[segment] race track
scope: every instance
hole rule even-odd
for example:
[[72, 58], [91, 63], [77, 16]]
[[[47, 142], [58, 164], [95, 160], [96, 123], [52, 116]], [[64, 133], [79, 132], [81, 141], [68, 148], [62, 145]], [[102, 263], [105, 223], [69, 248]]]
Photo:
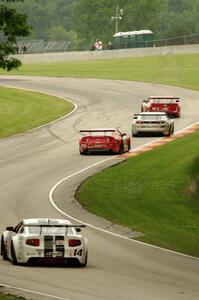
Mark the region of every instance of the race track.
[[[51, 94], [73, 100], [77, 105], [77, 110], [69, 116], [57, 122], [29, 132], [11, 137], [0, 139], [0, 209], [1, 213], [0, 224], [1, 233], [7, 225], [16, 225], [22, 218], [43, 217], [54, 217], [62, 218], [66, 217], [54, 208], [49, 199], [49, 193], [56, 184], [66, 178], [52, 195], [55, 202], [67, 214], [71, 214], [86, 222], [88, 216], [81, 211], [79, 216], [75, 215], [73, 201], [70, 197], [77, 183], [79, 174], [84, 177], [89, 175], [89, 169], [84, 172], [80, 172], [92, 165], [97, 164], [97, 168], [93, 167], [92, 172], [97, 171], [100, 167], [110, 163], [110, 156], [104, 155], [80, 156], [78, 149], [79, 129], [94, 127], [116, 127], [125, 132], [131, 134], [131, 122], [133, 114], [140, 111], [140, 101], [150, 95], [163, 94], [180, 96], [182, 100], [182, 117], [175, 120], [175, 132], [199, 121], [199, 93], [183, 89], [146, 83], [89, 79], [52, 78], [0, 76], [0, 85], [5, 86], [24, 88]], [[10, 262], [0, 261], [0, 285], [7, 285], [18, 289], [7, 289], [11, 292], [22, 294], [31, 299], [99, 300], [197, 300], [199, 293], [199, 259], [183, 255], [141, 243], [102, 231], [88, 226], [84, 231], [89, 240], [89, 259], [87, 268], [43, 267], [35, 267], [13, 266]], [[152, 137], [132, 138], [132, 148], [138, 147], [158, 138]], [[107, 224], [90, 215], [88, 224], [93, 220], [94, 225], [106, 230]], [[97, 163], [107, 159], [109, 160], [101, 164]]]

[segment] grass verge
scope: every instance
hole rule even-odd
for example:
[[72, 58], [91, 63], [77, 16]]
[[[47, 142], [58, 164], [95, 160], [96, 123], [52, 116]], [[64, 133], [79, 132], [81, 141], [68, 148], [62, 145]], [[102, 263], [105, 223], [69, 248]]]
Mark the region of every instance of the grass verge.
[[73, 109], [73, 103], [65, 101], [59, 98], [39, 93], [32, 92], [16, 89], [12, 89], [0, 87], [0, 137], [10, 136], [17, 133], [23, 132], [54, 120], [60, 117], [65, 115]]
[[12, 295], [8, 294], [0, 293], [0, 300], [25, 300], [25, 298], [24, 297], [20, 297], [19, 295], [19, 297]]
[[180, 138], [173, 142], [159, 147], [153, 150], [128, 159], [123, 163], [115, 167], [111, 167], [100, 173], [86, 180], [81, 186], [76, 195], [79, 202], [89, 211], [97, 215], [104, 217], [114, 223], [120, 224], [145, 234], [137, 239], [159, 246], [195, 256], [199, 256], [199, 238], [198, 234], [199, 230], [199, 196], [190, 194], [189, 187], [193, 166], [193, 162], [198, 155], [198, 149], [199, 131], [190, 135]]
[[171, 85], [183, 87], [191, 89], [199, 90], [199, 54], [180, 54], [178, 55], [166, 55], [147, 57], [135, 57], [129, 58], [98, 61], [78, 61], [76, 62], [72, 61], [57, 63], [44, 63], [23, 65], [19, 70], [8, 72], [0, 70], [0, 74], [30, 75], [49, 76], [78, 77], [103, 78], [109, 79], [141, 81]]

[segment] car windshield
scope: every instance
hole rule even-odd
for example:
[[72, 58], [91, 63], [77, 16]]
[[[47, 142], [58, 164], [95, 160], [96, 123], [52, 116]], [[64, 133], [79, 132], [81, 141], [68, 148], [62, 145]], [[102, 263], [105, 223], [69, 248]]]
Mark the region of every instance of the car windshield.
[[30, 226], [29, 228], [28, 226], [29, 233], [32, 234], [42, 234], [40, 233], [45, 234], [68, 234], [66, 233], [72, 234], [73, 232], [72, 228], [68, 227], [50, 227]]

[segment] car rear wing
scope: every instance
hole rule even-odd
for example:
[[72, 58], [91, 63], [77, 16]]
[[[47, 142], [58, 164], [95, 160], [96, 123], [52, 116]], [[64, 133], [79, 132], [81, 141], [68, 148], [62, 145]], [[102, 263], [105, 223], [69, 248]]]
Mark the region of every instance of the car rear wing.
[[160, 98], [158, 99], [150, 99], [152, 103], [157, 104], [166, 104], [164, 105], [168, 104], [166, 105], [178, 103], [180, 102], [180, 98]]
[[63, 227], [61, 228], [66, 227], [66, 228], [70, 227], [81, 228], [83, 228], [87, 226], [83, 224], [76, 225], [72, 224], [25, 224], [22, 226], [27, 227]]
[[115, 132], [115, 129], [90, 129], [86, 130], [80, 130], [80, 133], [97, 132]]
[[39, 234], [41, 235], [42, 233], [42, 229], [45, 228], [65, 228], [66, 230], [65, 234], [67, 234], [67, 228], [75, 228], [77, 232], [80, 232], [81, 230], [81, 228], [85, 228], [87, 226], [83, 224], [78, 225], [70, 224], [25, 224], [22, 226], [27, 227], [31, 227], [40, 228], [40, 230]]

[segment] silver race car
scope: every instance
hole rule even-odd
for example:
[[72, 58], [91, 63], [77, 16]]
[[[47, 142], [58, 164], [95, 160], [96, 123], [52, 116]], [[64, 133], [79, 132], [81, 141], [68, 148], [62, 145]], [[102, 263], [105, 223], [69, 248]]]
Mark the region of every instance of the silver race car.
[[164, 112], [141, 112], [143, 113], [136, 114], [134, 115], [134, 119], [132, 123], [132, 134], [133, 136], [137, 136], [142, 133], [160, 133], [166, 136], [173, 134], [174, 130], [174, 121], [173, 119], [168, 117], [168, 115]]
[[24, 219], [15, 227], [8, 226], [3, 233], [1, 239], [1, 254], [4, 260], [9, 260], [14, 264], [39, 263], [53, 263], [76, 264], [80, 266], [85, 267], [87, 263], [88, 248], [87, 243], [88, 245], [87, 239], [81, 235], [81, 227], [85, 227], [85, 225], [73, 225], [69, 220], [41, 218], [37, 219]]

